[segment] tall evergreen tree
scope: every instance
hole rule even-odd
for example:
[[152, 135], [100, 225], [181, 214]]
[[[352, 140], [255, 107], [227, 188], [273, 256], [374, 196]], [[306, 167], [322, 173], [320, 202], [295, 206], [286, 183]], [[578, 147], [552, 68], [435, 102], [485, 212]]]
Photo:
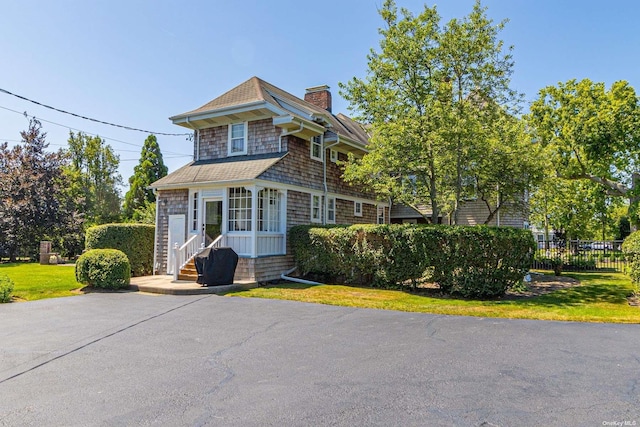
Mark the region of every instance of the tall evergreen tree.
[[136, 211], [147, 209], [147, 205], [154, 203], [156, 199], [152, 191], [148, 189], [149, 185], [168, 174], [168, 169], [164, 164], [161, 151], [155, 135], [152, 134], [147, 137], [143, 146], [139, 163], [134, 169], [134, 174], [129, 178], [130, 190], [125, 194], [124, 207], [124, 215], [128, 218], [133, 218]]

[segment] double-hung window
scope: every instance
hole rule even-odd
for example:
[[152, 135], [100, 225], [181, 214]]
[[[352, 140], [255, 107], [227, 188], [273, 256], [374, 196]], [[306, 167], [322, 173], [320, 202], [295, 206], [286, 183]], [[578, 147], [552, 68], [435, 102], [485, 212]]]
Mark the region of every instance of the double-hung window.
[[336, 163], [338, 160], [338, 153], [336, 150], [332, 149], [330, 149], [330, 161], [334, 163]]
[[228, 145], [228, 156], [239, 155], [247, 155], [247, 138], [248, 128], [247, 121], [243, 123], [237, 123], [229, 125]]
[[354, 201], [354, 216], [361, 217], [363, 216], [362, 207], [362, 202], [356, 201]]
[[311, 138], [311, 148], [310, 157], [315, 160], [321, 161], [323, 160], [322, 151], [322, 137], [320, 134], [319, 136], [315, 136]]
[[336, 220], [336, 199], [333, 197], [328, 197], [327, 200], [327, 209], [326, 222], [331, 224], [335, 224]]
[[311, 223], [322, 223], [322, 216], [321, 218], [322, 210], [321, 208], [322, 204], [322, 196], [313, 194], [311, 196]]
[[377, 224], [385, 224], [385, 210], [384, 206], [378, 206], [377, 209]]

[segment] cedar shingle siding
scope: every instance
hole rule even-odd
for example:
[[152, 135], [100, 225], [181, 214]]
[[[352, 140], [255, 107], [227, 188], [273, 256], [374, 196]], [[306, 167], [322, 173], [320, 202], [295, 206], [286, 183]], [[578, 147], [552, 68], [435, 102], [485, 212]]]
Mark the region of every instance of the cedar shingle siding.
[[[186, 226], [188, 229], [188, 198], [189, 194], [187, 189], [182, 189], [178, 190], [162, 190], [157, 193], [158, 221], [156, 225], [156, 246], [157, 256], [155, 263], [160, 265], [154, 270], [162, 274], [166, 272], [167, 268], [167, 258], [169, 249], [167, 244], [168, 236], [168, 227], [169, 215], [182, 214], [186, 215]], [[185, 233], [188, 231], [185, 228]]]

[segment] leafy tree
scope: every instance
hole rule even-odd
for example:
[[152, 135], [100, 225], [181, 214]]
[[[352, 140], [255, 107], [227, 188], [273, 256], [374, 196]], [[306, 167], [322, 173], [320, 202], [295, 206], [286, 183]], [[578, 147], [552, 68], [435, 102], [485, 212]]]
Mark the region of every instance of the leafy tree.
[[[422, 204], [431, 205], [431, 221], [435, 223], [441, 213], [452, 213], [456, 223], [459, 204], [474, 190], [469, 181], [475, 179], [482, 183], [487, 200], [492, 191], [502, 192], [504, 201], [522, 198], [521, 188], [513, 182], [498, 186], [492, 155], [500, 155], [500, 137], [514, 129], [512, 114], [517, 106], [518, 95], [508, 87], [513, 64], [510, 52], [498, 38], [499, 31], [503, 29], [505, 22], [494, 25], [478, 1], [469, 15], [461, 20], [454, 19], [442, 27], [435, 7], [426, 7], [417, 17], [405, 9], [397, 10], [394, 0], [386, 0], [380, 12], [387, 27], [378, 30], [382, 36], [379, 52], [372, 50], [368, 56], [368, 77], [363, 80], [356, 78], [340, 86], [342, 95], [349, 101], [361, 120], [370, 125], [372, 137], [368, 153], [361, 159], [351, 159], [345, 170], [346, 180], [359, 182], [390, 198], [415, 207]], [[500, 162], [511, 161], [513, 157], [500, 156]], [[511, 138], [520, 150], [523, 141]], [[503, 206], [493, 206], [491, 217]]]
[[69, 147], [70, 165], [66, 168], [65, 172], [74, 185], [69, 191], [73, 194], [83, 197], [82, 210], [85, 214], [85, 221], [87, 226], [117, 221], [120, 217], [120, 194], [118, 188], [122, 181], [121, 177], [117, 171], [119, 164], [119, 157], [108, 144], [98, 136], [92, 137], [80, 132], [75, 134], [71, 131], [68, 141]]
[[528, 202], [525, 197], [544, 177], [544, 163], [539, 158], [540, 146], [532, 144], [525, 130], [523, 121], [508, 115], [504, 114], [500, 120], [495, 121], [491, 132], [482, 146], [482, 150], [475, 153], [473, 163], [470, 171], [473, 175], [477, 198], [484, 203], [489, 213], [483, 224], [489, 224], [495, 217], [499, 211], [528, 212]]
[[28, 130], [21, 132], [22, 142], [9, 150], [7, 143], [0, 144], [0, 235], [2, 239], [0, 243], [8, 253], [10, 260], [15, 261], [17, 255], [21, 253], [35, 258], [41, 240], [60, 240], [63, 236], [72, 234], [81, 228], [82, 220], [75, 208], [75, 200], [64, 190], [68, 185], [67, 177], [63, 173], [63, 167], [66, 161], [65, 155], [61, 151], [54, 153], [47, 152], [46, 133], [42, 132], [41, 123], [35, 119], [31, 119]]
[[573, 181], [552, 177], [548, 177], [537, 189], [530, 198], [530, 221], [544, 231], [548, 241], [552, 237], [553, 232], [565, 236], [568, 240], [579, 239], [602, 239], [604, 225], [605, 239], [612, 239], [615, 233], [616, 211], [619, 207], [619, 200], [613, 199], [605, 194], [600, 186], [590, 181]]
[[640, 103], [635, 91], [626, 81], [615, 82], [607, 91], [603, 83], [594, 83], [587, 79], [579, 81], [572, 80], [542, 89], [537, 100], [532, 104], [529, 119], [530, 125], [534, 129], [537, 139], [546, 149], [558, 176], [563, 179], [588, 181], [603, 187], [609, 196], [627, 199], [629, 204], [630, 219], [637, 228], [639, 220], [637, 212], [640, 198], [640, 172], [638, 168], [640, 157]]
[[124, 215], [128, 218], [133, 218], [135, 210], [145, 209], [148, 203], [154, 203], [156, 198], [152, 191], [148, 188], [150, 184], [167, 175], [168, 169], [164, 164], [162, 154], [155, 135], [149, 135], [146, 139], [143, 146], [139, 163], [134, 169], [134, 174], [129, 178], [130, 190], [125, 194], [124, 207]]
[[134, 209], [131, 219], [133, 222], [147, 224], [155, 224], [156, 220], [156, 202], [145, 202], [144, 206]]

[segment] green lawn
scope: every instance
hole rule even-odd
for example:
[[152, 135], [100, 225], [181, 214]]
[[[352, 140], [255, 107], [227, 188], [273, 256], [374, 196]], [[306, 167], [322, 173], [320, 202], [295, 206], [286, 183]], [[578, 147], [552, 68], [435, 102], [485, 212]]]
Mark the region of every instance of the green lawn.
[[75, 279], [75, 270], [74, 266], [64, 265], [42, 265], [35, 263], [10, 263], [8, 264], [0, 264], [0, 274], [6, 274], [14, 283], [14, 290], [12, 294], [15, 300], [34, 300], [77, 295], [79, 292], [72, 292], [82, 287]]
[[313, 286], [290, 283], [252, 289], [247, 291], [228, 293], [228, 296], [250, 297], [291, 300], [333, 305], [452, 315], [507, 318], [594, 322], [629, 323], [640, 323], [640, 308], [629, 306], [626, 297], [632, 293], [634, 289], [629, 279], [621, 273], [573, 273], [565, 274], [581, 281], [583, 285], [528, 299], [482, 301], [445, 298], [436, 298], [400, 291], [385, 290], [337, 285], [321, 285]]

